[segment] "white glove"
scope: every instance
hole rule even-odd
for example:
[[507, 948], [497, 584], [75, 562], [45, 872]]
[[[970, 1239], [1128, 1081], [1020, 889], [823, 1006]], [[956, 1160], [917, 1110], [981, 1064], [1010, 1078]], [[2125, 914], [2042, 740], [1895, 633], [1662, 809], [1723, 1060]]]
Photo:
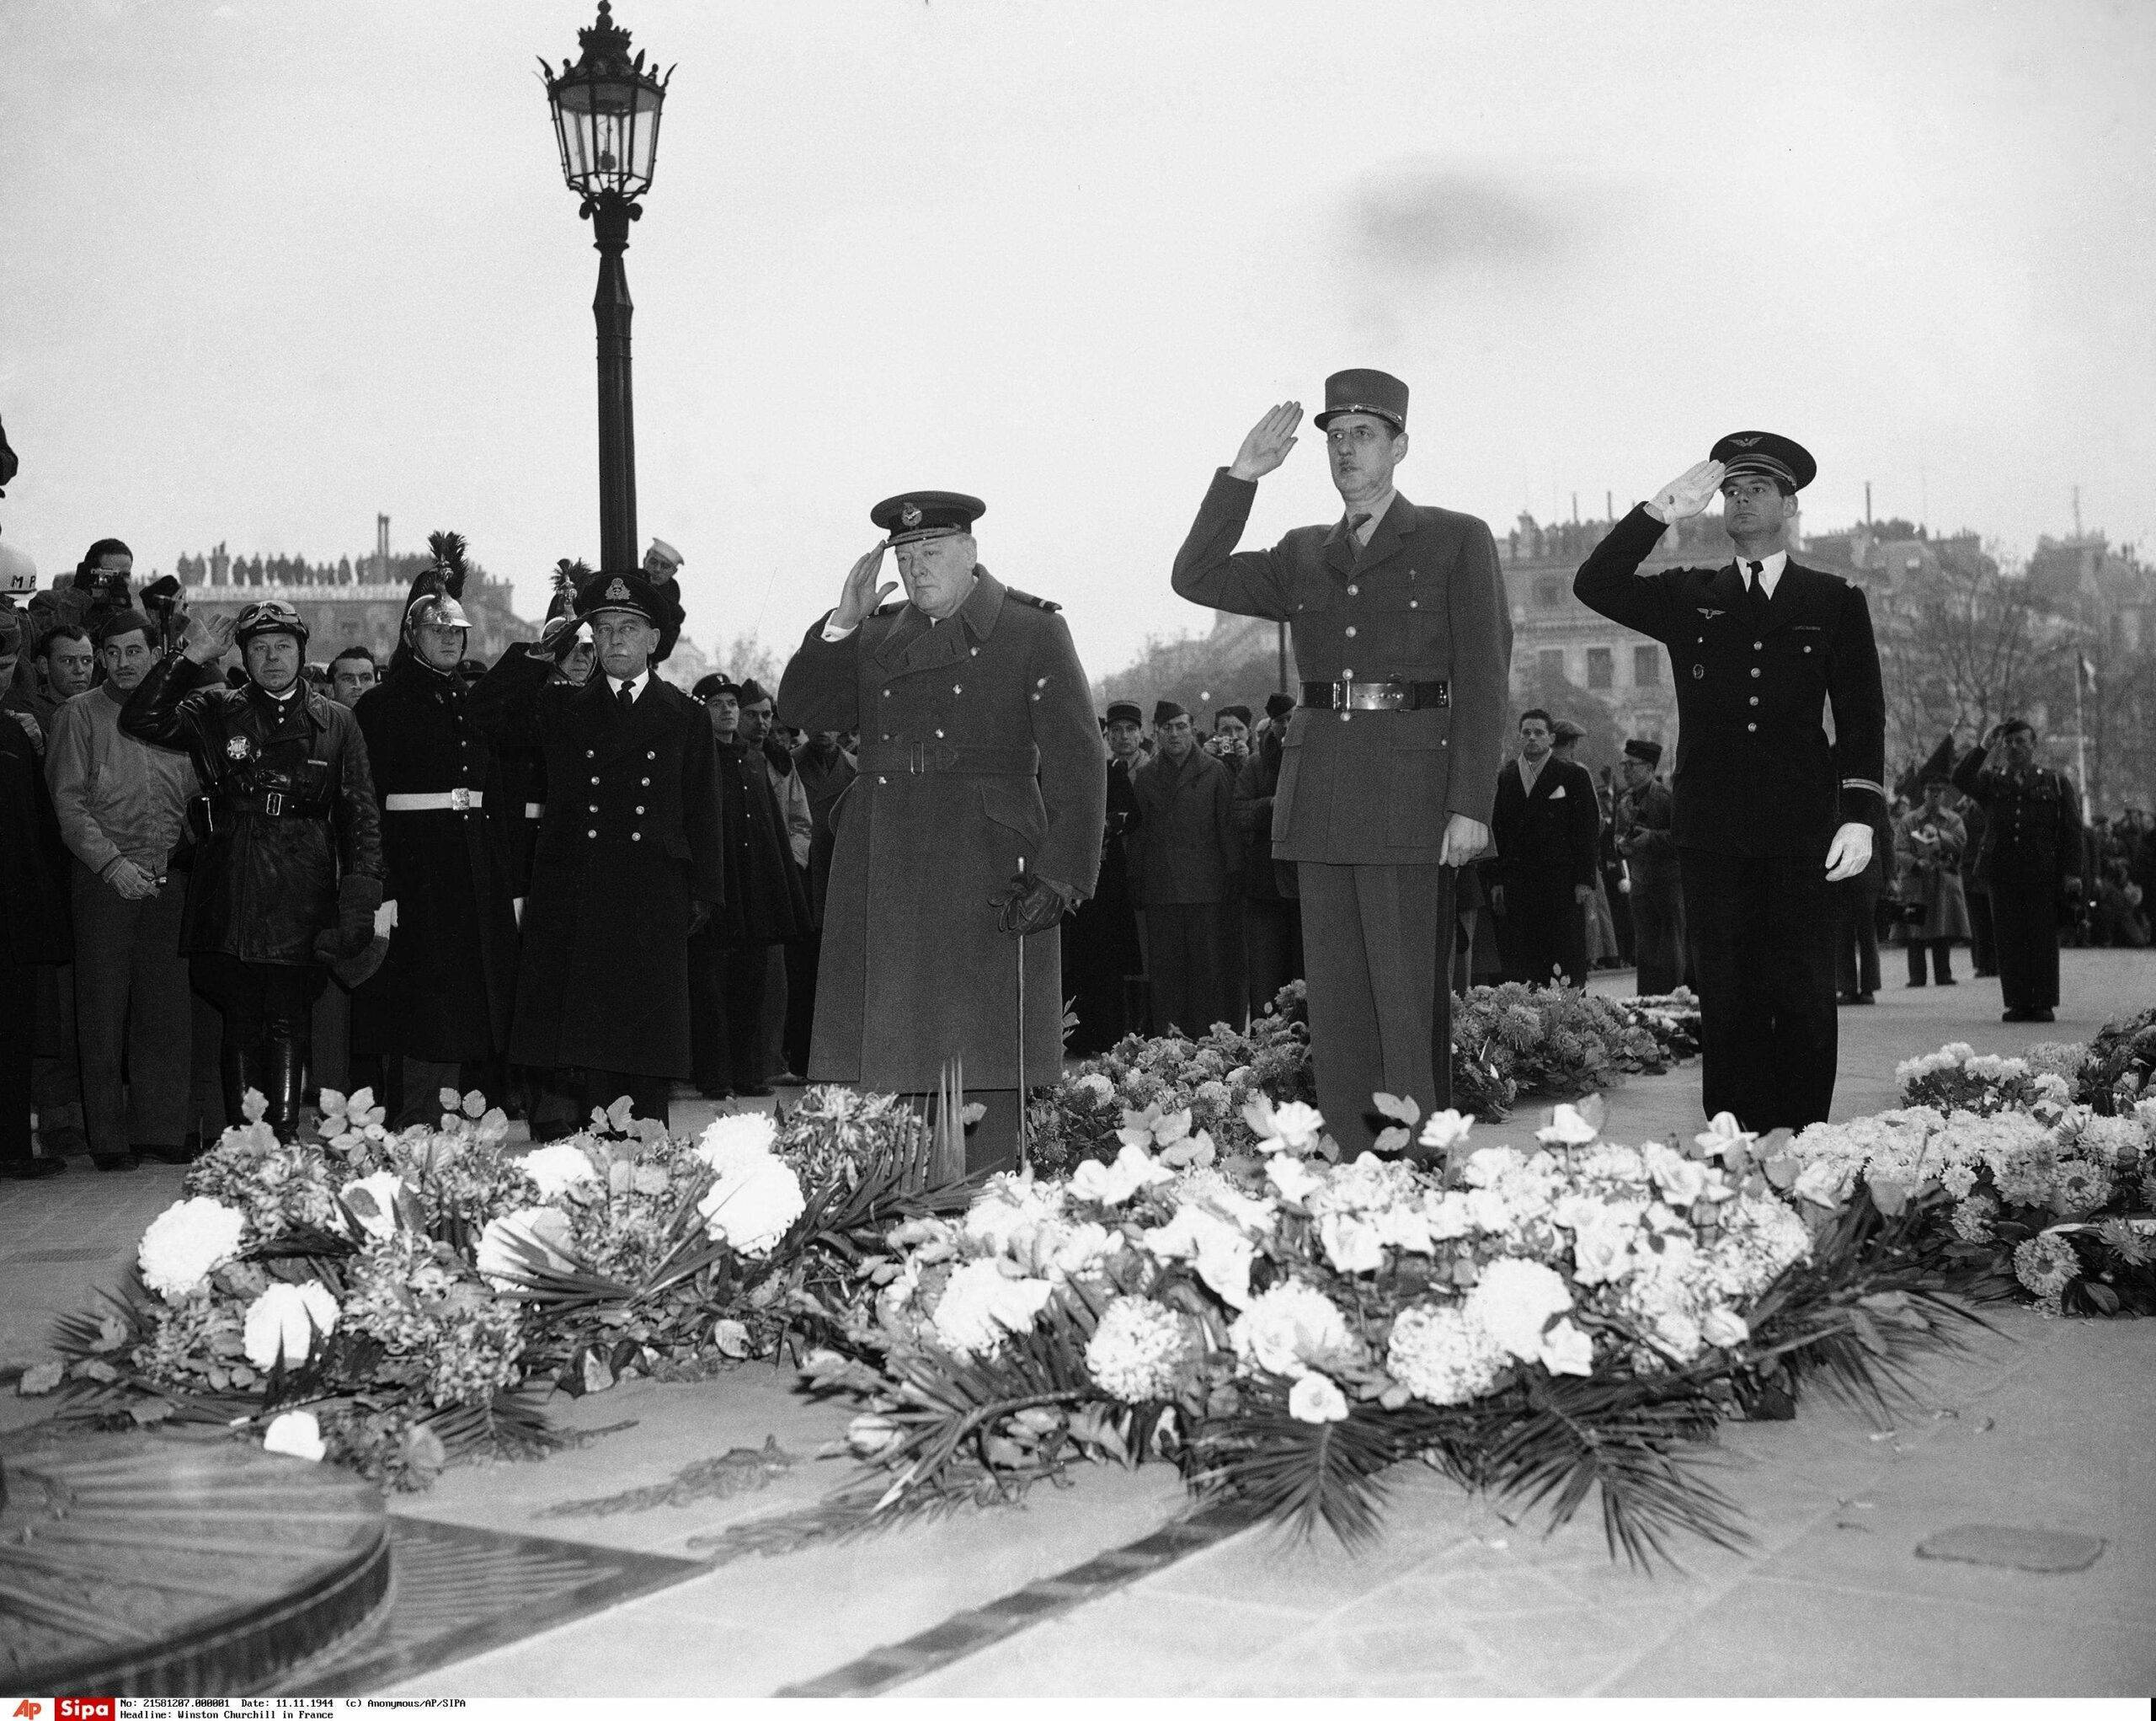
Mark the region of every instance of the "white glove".
[[387, 938], [398, 923], [398, 905], [395, 899], [388, 899], [379, 905], [374, 914], [374, 933], [376, 937]]
[[1651, 516], [1666, 524], [1694, 516], [1704, 510], [1719, 490], [1726, 469], [1721, 462], [1710, 460], [1700, 462], [1661, 489], [1646, 505]]
[[1833, 836], [1825, 860], [1827, 882], [1838, 882], [1855, 877], [1863, 872], [1872, 858], [1873, 841], [1871, 827], [1865, 823], [1853, 821], [1841, 825]]

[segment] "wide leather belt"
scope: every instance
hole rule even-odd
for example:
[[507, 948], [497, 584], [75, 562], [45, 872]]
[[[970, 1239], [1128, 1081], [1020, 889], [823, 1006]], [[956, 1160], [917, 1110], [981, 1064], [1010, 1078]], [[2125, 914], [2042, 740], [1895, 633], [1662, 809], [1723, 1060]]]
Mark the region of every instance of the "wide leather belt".
[[1020, 747], [959, 746], [937, 740], [909, 740], [900, 738], [889, 741], [864, 742], [859, 757], [859, 769], [865, 773], [922, 775], [938, 774], [1036, 777], [1039, 767], [1038, 747], [1030, 745]]
[[387, 812], [467, 811], [483, 807], [483, 791], [461, 788], [449, 791], [421, 793], [392, 793], [383, 797], [382, 810]]
[[1345, 679], [1329, 682], [1303, 682], [1303, 705], [1319, 710], [1408, 711], [1449, 706], [1449, 683], [1443, 680], [1428, 681]]
[[250, 814], [264, 817], [323, 819], [329, 816], [329, 805], [309, 801], [292, 793], [273, 790], [251, 795], [227, 793], [220, 797], [220, 804], [224, 810], [235, 814]]

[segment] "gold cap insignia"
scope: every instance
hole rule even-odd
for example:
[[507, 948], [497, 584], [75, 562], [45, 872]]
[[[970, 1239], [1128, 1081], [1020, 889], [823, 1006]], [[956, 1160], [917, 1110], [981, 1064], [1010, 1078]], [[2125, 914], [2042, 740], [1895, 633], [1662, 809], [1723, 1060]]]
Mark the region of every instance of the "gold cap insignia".
[[614, 601], [625, 600], [631, 596], [623, 580], [617, 576], [611, 583], [605, 594], [606, 599]]

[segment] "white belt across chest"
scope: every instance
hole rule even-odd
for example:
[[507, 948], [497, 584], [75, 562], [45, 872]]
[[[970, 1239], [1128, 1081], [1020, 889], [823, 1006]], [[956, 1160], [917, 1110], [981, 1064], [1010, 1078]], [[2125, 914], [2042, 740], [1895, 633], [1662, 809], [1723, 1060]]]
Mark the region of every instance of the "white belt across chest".
[[392, 793], [383, 797], [382, 810], [387, 812], [467, 811], [483, 808], [483, 791], [461, 788], [451, 791], [423, 793]]

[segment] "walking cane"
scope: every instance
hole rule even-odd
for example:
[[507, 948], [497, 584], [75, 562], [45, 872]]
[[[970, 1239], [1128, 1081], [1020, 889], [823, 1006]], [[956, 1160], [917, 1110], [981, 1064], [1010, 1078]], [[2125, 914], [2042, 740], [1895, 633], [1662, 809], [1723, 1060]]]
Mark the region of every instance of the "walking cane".
[[[1024, 958], [1025, 934], [1022, 932], [1017, 938], [1016, 1028], [1018, 1115], [1018, 1166], [1022, 1173], [1029, 1168], [1028, 1094], [1025, 1074], [1025, 986]], [[1026, 884], [1026, 861], [1022, 855], [1018, 861], [1018, 880], [1022, 901]]]

